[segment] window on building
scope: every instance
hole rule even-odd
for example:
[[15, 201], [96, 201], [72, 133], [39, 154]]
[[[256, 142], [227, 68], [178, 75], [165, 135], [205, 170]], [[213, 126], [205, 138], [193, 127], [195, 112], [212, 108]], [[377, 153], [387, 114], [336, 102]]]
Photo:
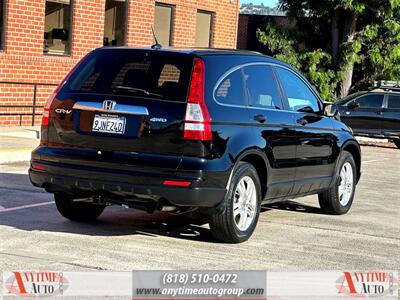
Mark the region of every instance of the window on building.
[[121, 46], [125, 44], [126, 34], [126, 26], [127, 4], [127, 0], [106, 0], [105, 12], [104, 31], [104, 38], [103, 42], [104, 46]]
[[4, 48], [4, 44], [5, 24], [5, 0], [0, 0], [0, 50]]
[[171, 46], [172, 21], [173, 11], [173, 6], [157, 3], [156, 2], [155, 10], [154, 27], [154, 31], [158, 41], [161, 45], [166, 46]]
[[71, 0], [47, 0], [45, 8], [45, 19], [44, 42], [44, 53], [48, 54], [63, 55], [69, 54], [70, 50], [71, 40], [71, 21], [72, 9]]
[[213, 15], [211, 12], [199, 11], [197, 12], [196, 27], [196, 38], [195, 45], [198, 47], [211, 47], [212, 33], [212, 27]]

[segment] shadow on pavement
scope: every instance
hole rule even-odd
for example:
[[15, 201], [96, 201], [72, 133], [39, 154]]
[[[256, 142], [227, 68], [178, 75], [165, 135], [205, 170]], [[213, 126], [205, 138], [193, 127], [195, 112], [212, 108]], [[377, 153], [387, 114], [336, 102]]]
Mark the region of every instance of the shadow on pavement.
[[300, 203], [292, 200], [291, 200], [283, 202], [279, 202], [271, 204], [263, 205], [262, 207], [262, 211], [265, 210], [265, 211], [270, 210], [279, 210], [290, 211], [306, 213], [319, 214], [325, 214], [319, 207], [315, 207], [303, 204]]
[[[10, 226], [21, 230], [34, 231], [61, 232], [94, 236], [108, 236], [143, 235], [155, 238], [161, 236], [171, 237], [202, 242], [215, 242], [207, 225], [207, 219], [196, 212], [189, 214], [176, 215], [168, 213], [157, 212], [152, 214], [136, 210], [113, 206], [107, 208], [97, 221], [88, 223], [73, 222], [63, 218], [56, 210], [55, 203], [46, 205], [10, 211], [0, 211], [0, 225]], [[27, 174], [0, 173], [0, 206], [7, 208], [51, 201], [53, 197], [42, 190], [31, 186]], [[292, 201], [263, 205], [261, 211], [265, 212], [271, 210], [285, 210], [309, 213], [319, 214], [323, 212], [318, 208], [305, 205]], [[8, 198], [13, 198], [11, 202]]]

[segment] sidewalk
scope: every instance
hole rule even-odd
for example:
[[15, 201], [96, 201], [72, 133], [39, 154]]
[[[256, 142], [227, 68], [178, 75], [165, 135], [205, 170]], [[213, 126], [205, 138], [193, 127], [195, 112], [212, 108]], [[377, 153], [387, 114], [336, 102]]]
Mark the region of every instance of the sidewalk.
[[36, 126], [32, 127], [0, 127], [0, 164], [4, 164], [23, 161], [29, 161], [31, 156], [31, 151], [37, 147], [39, 143], [40, 139], [40, 126]]

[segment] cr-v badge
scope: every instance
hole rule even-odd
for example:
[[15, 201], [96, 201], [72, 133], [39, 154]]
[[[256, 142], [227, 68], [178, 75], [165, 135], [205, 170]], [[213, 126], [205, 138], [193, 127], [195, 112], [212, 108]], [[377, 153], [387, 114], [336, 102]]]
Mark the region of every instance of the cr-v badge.
[[69, 114], [73, 111], [71, 109], [67, 109], [58, 108], [54, 110], [56, 111], [55, 112], [59, 114]]

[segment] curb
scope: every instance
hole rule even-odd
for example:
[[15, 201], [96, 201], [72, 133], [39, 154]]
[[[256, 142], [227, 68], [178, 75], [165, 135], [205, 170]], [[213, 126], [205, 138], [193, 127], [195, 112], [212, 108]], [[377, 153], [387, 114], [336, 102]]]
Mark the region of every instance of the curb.
[[11, 163], [20, 162], [30, 161], [31, 157], [31, 152], [35, 149], [33, 148], [19, 148], [15, 149], [6, 149], [0, 150], [0, 164], [7, 164]]

